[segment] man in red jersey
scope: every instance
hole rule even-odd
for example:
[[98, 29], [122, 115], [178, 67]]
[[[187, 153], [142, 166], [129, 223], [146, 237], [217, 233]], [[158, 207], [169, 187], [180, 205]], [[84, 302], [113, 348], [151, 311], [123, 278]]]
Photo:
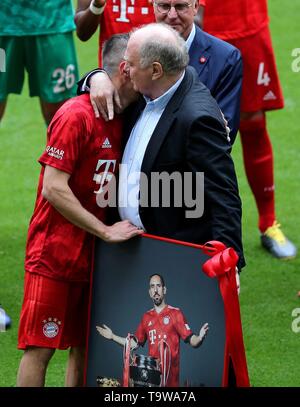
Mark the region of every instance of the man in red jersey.
[[261, 243], [274, 257], [285, 259], [296, 257], [297, 250], [293, 243], [288, 240], [280, 228], [280, 224], [276, 220], [275, 207], [273, 158], [272, 147], [266, 125], [266, 111], [283, 108], [284, 101], [276, 67], [269, 28], [269, 20], [266, 0], [206, 0], [206, 4], [204, 16], [204, 29], [209, 33], [221, 39], [229, 42], [240, 50], [243, 58], [243, 85], [241, 103], [241, 112], [240, 133], [243, 151], [244, 162], [247, 178], [255, 198], [259, 216], [259, 229], [261, 233]]
[[[180, 343], [180, 338], [190, 345], [194, 348], [198, 348], [203, 342], [208, 332], [209, 327], [207, 322], [201, 328], [198, 335], [194, 334], [190, 328], [181, 310], [166, 304], [165, 297], [167, 290], [163, 277], [157, 273], [150, 276], [149, 285], [149, 294], [155, 307], [144, 314], [135, 334], [136, 341], [132, 339], [131, 347], [135, 348], [139, 346], [143, 346], [148, 339], [149, 355], [153, 357], [161, 360], [161, 348], [165, 345], [166, 353], [166, 358], [170, 363], [170, 368], [166, 367], [165, 386], [170, 387], [179, 387], [179, 381]], [[104, 325], [102, 327], [98, 326], [96, 327], [100, 335], [121, 345], [124, 346], [126, 338], [116, 336], [108, 326]]]
[[[26, 251], [24, 300], [20, 320], [18, 348], [25, 350], [20, 363], [17, 382], [18, 386], [43, 386], [48, 364], [56, 349], [70, 349], [66, 378], [66, 386], [78, 386], [83, 384], [83, 373], [88, 311], [89, 285], [92, 264], [95, 236], [109, 242], [122, 242], [143, 232], [126, 221], [116, 223], [111, 226], [106, 225], [105, 193], [108, 182], [112, 182], [113, 176], [117, 169], [121, 153], [121, 138], [122, 130], [120, 117], [109, 123], [95, 118], [88, 96], [83, 95], [67, 102], [56, 114], [49, 127], [47, 146], [39, 161], [42, 166], [34, 212], [29, 227]], [[103, 53], [105, 62], [126, 106], [135, 100], [137, 96], [133, 89], [125, 64], [122, 60], [127, 45], [128, 35], [123, 34], [115, 37], [108, 41]]]
[[[101, 52], [103, 44], [111, 35], [118, 33], [129, 32], [134, 28], [142, 25], [155, 22], [153, 6], [151, 0], [119, 0], [115, 1], [111, 0], [78, 0], [75, 17], [75, 21], [77, 28], [77, 36], [83, 41], [88, 41], [100, 25], [99, 46], [99, 66], [102, 66], [101, 56]], [[199, 4], [204, 4], [204, 0], [199, 0]]]

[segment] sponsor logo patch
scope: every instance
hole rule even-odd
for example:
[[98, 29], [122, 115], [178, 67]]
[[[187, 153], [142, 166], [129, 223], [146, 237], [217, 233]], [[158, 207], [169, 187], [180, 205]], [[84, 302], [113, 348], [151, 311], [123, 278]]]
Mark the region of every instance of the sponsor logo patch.
[[47, 155], [53, 157], [57, 159], [62, 160], [64, 155], [64, 150], [56, 148], [56, 147], [51, 146], [47, 146], [46, 149]]

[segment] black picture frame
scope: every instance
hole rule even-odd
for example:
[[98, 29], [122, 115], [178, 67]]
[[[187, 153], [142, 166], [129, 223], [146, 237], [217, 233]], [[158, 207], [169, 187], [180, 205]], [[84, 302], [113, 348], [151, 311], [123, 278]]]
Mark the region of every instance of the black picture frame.
[[[85, 381], [87, 386], [97, 387], [97, 378], [111, 378], [123, 386], [123, 348], [116, 343], [101, 336], [96, 329], [96, 325], [106, 324], [116, 334], [125, 338], [128, 333], [134, 334], [144, 312], [154, 307], [148, 293], [149, 285], [149, 277], [156, 272], [164, 277], [167, 289], [166, 302], [170, 305], [181, 309], [194, 333], [198, 334], [201, 326], [208, 321], [209, 331], [204, 343], [196, 349], [181, 341], [180, 372], [180, 386], [205, 387], [220, 387], [224, 381], [224, 372], [226, 337], [226, 326], [224, 304], [218, 279], [208, 277], [202, 270], [202, 266], [209, 258], [198, 246], [145, 235], [120, 244], [108, 244], [100, 240], [96, 242], [94, 271], [92, 282]], [[139, 348], [135, 353], [147, 355], [147, 343], [144, 348]]]

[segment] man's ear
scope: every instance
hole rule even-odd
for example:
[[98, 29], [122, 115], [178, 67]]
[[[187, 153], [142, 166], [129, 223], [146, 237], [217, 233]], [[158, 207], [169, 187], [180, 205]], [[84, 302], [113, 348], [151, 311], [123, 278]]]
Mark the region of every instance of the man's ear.
[[164, 286], [163, 289], [164, 294], [166, 294], [167, 290], [166, 286]]
[[158, 62], [153, 62], [152, 65], [152, 80], [156, 80], [160, 79], [163, 75], [163, 69], [160, 63]]
[[[193, 6], [193, 11], [195, 16], [198, 12], [199, 6], [199, 4], [198, 0], [195, 0], [195, 2]], [[203, 11], [204, 7], [203, 6], [199, 7], [202, 8]]]
[[122, 61], [121, 63], [120, 61], [119, 67], [119, 71], [122, 77], [124, 77], [124, 79], [129, 79], [129, 70], [127, 64], [127, 62], [126, 61]]

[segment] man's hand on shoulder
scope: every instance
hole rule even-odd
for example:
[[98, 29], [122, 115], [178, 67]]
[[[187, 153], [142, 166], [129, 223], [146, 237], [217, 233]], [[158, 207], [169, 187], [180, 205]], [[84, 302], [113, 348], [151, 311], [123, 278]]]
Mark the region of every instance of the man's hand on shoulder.
[[122, 108], [119, 95], [117, 91], [106, 72], [98, 72], [93, 75], [90, 80], [90, 98], [93, 109], [97, 118], [102, 116], [104, 120], [108, 121], [114, 119], [114, 102], [120, 109]]

